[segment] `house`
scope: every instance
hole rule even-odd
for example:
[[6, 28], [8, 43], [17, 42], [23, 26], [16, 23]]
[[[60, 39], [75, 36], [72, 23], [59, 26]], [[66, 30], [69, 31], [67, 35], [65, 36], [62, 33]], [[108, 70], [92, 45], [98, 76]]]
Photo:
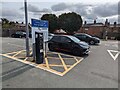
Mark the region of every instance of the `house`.
[[94, 22], [95, 23], [87, 23], [85, 20], [85, 22], [77, 33], [85, 33], [89, 34], [93, 36], [96, 36], [100, 38], [105, 38], [106, 34], [107, 35], [109, 39], [115, 39], [120, 33], [119, 34], [120, 30], [120, 24], [117, 24], [115, 21], [114, 24], [110, 24], [110, 22], [108, 22], [108, 19], [106, 19], [105, 24], [101, 23], [97, 23], [95, 19]]
[[[24, 23], [15, 23], [14, 26], [6, 28], [2, 28], [2, 35], [1, 36], [5, 37], [9, 37], [14, 33], [18, 31], [21, 31], [26, 32], [26, 28]], [[31, 32], [31, 27], [29, 23], [29, 27], [27, 28], [29, 28], [29, 32]]]

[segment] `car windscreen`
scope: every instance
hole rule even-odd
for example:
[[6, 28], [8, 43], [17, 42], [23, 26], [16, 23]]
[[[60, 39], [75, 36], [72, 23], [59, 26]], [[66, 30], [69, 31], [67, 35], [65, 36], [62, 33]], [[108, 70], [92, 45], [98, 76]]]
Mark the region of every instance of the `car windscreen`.
[[91, 37], [93, 37], [87, 34], [86, 35], [86, 36]]
[[60, 41], [60, 37], [58, 36], [53, 36], [51, 40], [56, 42]]
[[80, 41], [79, 39], [73, 36], [68, 36], [70, 39], [77, 43], [81, 42]]

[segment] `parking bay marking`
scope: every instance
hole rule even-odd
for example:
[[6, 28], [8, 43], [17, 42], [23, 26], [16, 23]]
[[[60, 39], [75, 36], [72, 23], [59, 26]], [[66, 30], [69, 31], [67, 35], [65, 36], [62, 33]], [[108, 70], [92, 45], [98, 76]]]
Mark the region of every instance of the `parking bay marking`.
[[24, 46], [15, 44], [9, 43], [7, 44], [15, 46], [25, 48]]
[[114, 47], [118, 47], [118, 45], [116, 44], [110, 44], [112, 45], [108, 44], [105, 44], [105, 46], [110, 47], [110, 46]]
[[[107, 50], [110, 55], [113, 59], [114, 60], [116, 60], [120, 53], [120, 51], [111, 50]], [[116, 53], [116, 55], [114, 55], [111, 53]]]
[[[4, 54], [0, 54], [1, 55], [8, 58], [21, 62], [25, 64], [27, 64], [34, 67], [47, 71], [48, 71], [57, 75], [62, 76], [63, 76], [68, 72], [79, 63], [84, 59], [82, 58], [78, 60], [75, 56], [67, 55], [64, 56], [70, 56], [70, 58], [62, 58], [62, 57], [60, 56], [65, 54], [55, 53], [58, 54], [59, 57], [58, 57], [61, 61], [62, 63], [61, 65], [56, 65], [58, 64], [54, 65], [56, 64], [48, 64], [48, 62], [45, 64], [40, 64], [40, 65], [33, 62], [27, 61], [25, 60], [27, 59], [21, 60], [23, 59], [18, 58], [18, 55], [16, 58], [16, 54], [17, 56], [20, 52], [24, 52], [26, 50], [20, 50], [22, 51], [8, 53]], [[55, 69], [49, 68], [49, 66], [62, 67], [64, 67], [65, 71], [62, 72], [54, 70]], [[65, 64], [64, 59], [66, 60], [66, 59], [70, 60], [68, 59], [73, 58], [73, 60], [77, 61], [75, 63], [71, 65], [67, 64]], [[11, 53], [15, 55], [10, 56], [9, 54], [11, 54]], [[49, 61], [47, 59], [49, 58], [46, 58], [46, 61]], [[26, 58], [28, 58], [27, 56]], [[63, 59], [61, 60], [61, 59], [61, 58]], [[46, 64], [46, 68], [45, 66]]]

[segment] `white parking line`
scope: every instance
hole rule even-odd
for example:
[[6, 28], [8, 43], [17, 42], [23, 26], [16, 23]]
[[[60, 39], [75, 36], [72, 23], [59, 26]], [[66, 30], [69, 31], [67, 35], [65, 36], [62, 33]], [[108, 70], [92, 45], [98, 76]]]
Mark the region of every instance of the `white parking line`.
[[114, 47], [118, 47], [118, 44], [105, 44], [105, 46], [112, 47], [110, 46]]
[[20, 47], [21, 47], [25, 48], [25, 46], [15, 44], [9, 43], [7, 44], [15, 46]]

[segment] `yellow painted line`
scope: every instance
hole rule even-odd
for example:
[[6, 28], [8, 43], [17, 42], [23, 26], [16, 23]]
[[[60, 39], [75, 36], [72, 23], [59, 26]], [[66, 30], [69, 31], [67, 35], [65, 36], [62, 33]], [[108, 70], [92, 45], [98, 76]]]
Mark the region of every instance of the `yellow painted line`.
[[3, 56], [17, 61], [27, 64], [30, 64], [30, 62], [25, 61], [17, 58], [15, 57], [10, 56], [6, 54], [3, 54]]
[[74, 59], [78, 62], [79, 61], [75, 56]]
[[[26, 56], [16, 56], [16, 58], [26, 58]], [[13, 56], [12, 55], [12, 57], [13, 57]]]
[[24, 60], [26, 61], [28, 58], [27, 56]]
[[62, 73], [62, 77], [63, 76], [73, 68], [83, 60], [83, 58], [74, 64], [72, 66]]
[[[27, 64], [35, 67], [41, 69], [55, 74], [61, 76], [63, 76], [68, 72], [79, 63], [83, 60], [83, 58], [77, 61], [75, 64], [71, 65], [66, 65], [63, 59], [65, 59], [61, 57], [60, 52], [59, 54], [57, 53], [63, 65], [49, 64], [47, 58], [45, 58], [46, 64], [35, 64], [34, 62], [26, 61], [25, 59], [29, 58], [27, 57], [23, 60], [20, 59], [16, 57], [10, 56], [6, 54], [0, 54], [1, 55], [8, 58], [21, 62], [25, 64]], [[64, 67], [65, 71], [63, 72], [61, 72], [51, 69], [50, 66], [63, 67]], [[75, 58], [75, 57], [74, 56], [74, 58]], [[77, 58], [76, 57], [76, 59], [77, 59]]]
[[[56, 67], [63, 67], [63, 65], [51, 64], [49, 64], [49, 66]], [[72, 65], [67, 65], [65, 66], [70, 67]]]
[[61, 59], [58, 57], [53, 57], [47, 56], [47, 58], [56, 59]]
[[57, 75], [62, 76], [62, 73], [51, 69], [49, 69], [43, 66], [44, 65], [39, 65], [32, 62], [26, 61], [13, 57], [10, 56], [5, 54], [2, 54], [2, 56], [15, 60], [21, 62], [25, 64], [27, 64], [34, 67], [47, 71], [53, 73]]
[[47, 68], [51, 69], [50, 68], [48, 63], [48, 59], [46, 58], [45, 58], [45, 61]]
[[42, 66], [44, 65], [37, 65], [36, 68], [41, 68], [39, 69], [45, 70], [49, 72], [53, 73], [60, 76], [63, 76], [62, 73], [52, 69], [47, 69], [49, 68]]
[[[50, 58], [55, 59], [61, 59], [59, 57], [55, 57], [47, 56], [47, 58], [49, 58], [52, 59]], [[75, 59], [72, 57], [70, 58], [62, 58], [65, 59]]]
[[76, 56], [71, 55], [67, 55], [67, 54], [60, 53], [60, 54], [66, 56], [75, 58], [74, 57]]
[[[75, 56], [72, 55], [67, 55], [68, 54], [58, 53], [58, 52], [48, 52], [48, 54], [54, 53], [54, 54], [60, 54], [60, 55], [68, 56], [74, 58]], [[77, 57], [77, 56], [76, 57]]]
[[45, 56], [46, 53], [44, 51], [44, 57], [47, 68], [50, 69], [49, 65], [48, 60]]
[[[4, 53], [7, 54], [13, 54], [19, 52], [19, 51], [13, 51], [15, 52]], [[25, 50], [20, 50], [20, 51], [24, 51]]]
[[59, 53], [58, 55], [63, 65], [65, 70], [67, 70], [67, 67], [63, 59]]
[[32, 50], [30, 53], [31, 56], [32, 52]]
[[70, 60], [68, 59], [75, 59], [73, 57], [71, 58], [63, 58], [62, 56], [62, 58], [68, 60], [66, 59]]
[[5, 53], [8, 54], [13, 54], [18, 52], [17, 50], [17, 52]]
[[18, 52], [11, 57], [14, 57], [21, 53], [23, 51], [20, 51]]

